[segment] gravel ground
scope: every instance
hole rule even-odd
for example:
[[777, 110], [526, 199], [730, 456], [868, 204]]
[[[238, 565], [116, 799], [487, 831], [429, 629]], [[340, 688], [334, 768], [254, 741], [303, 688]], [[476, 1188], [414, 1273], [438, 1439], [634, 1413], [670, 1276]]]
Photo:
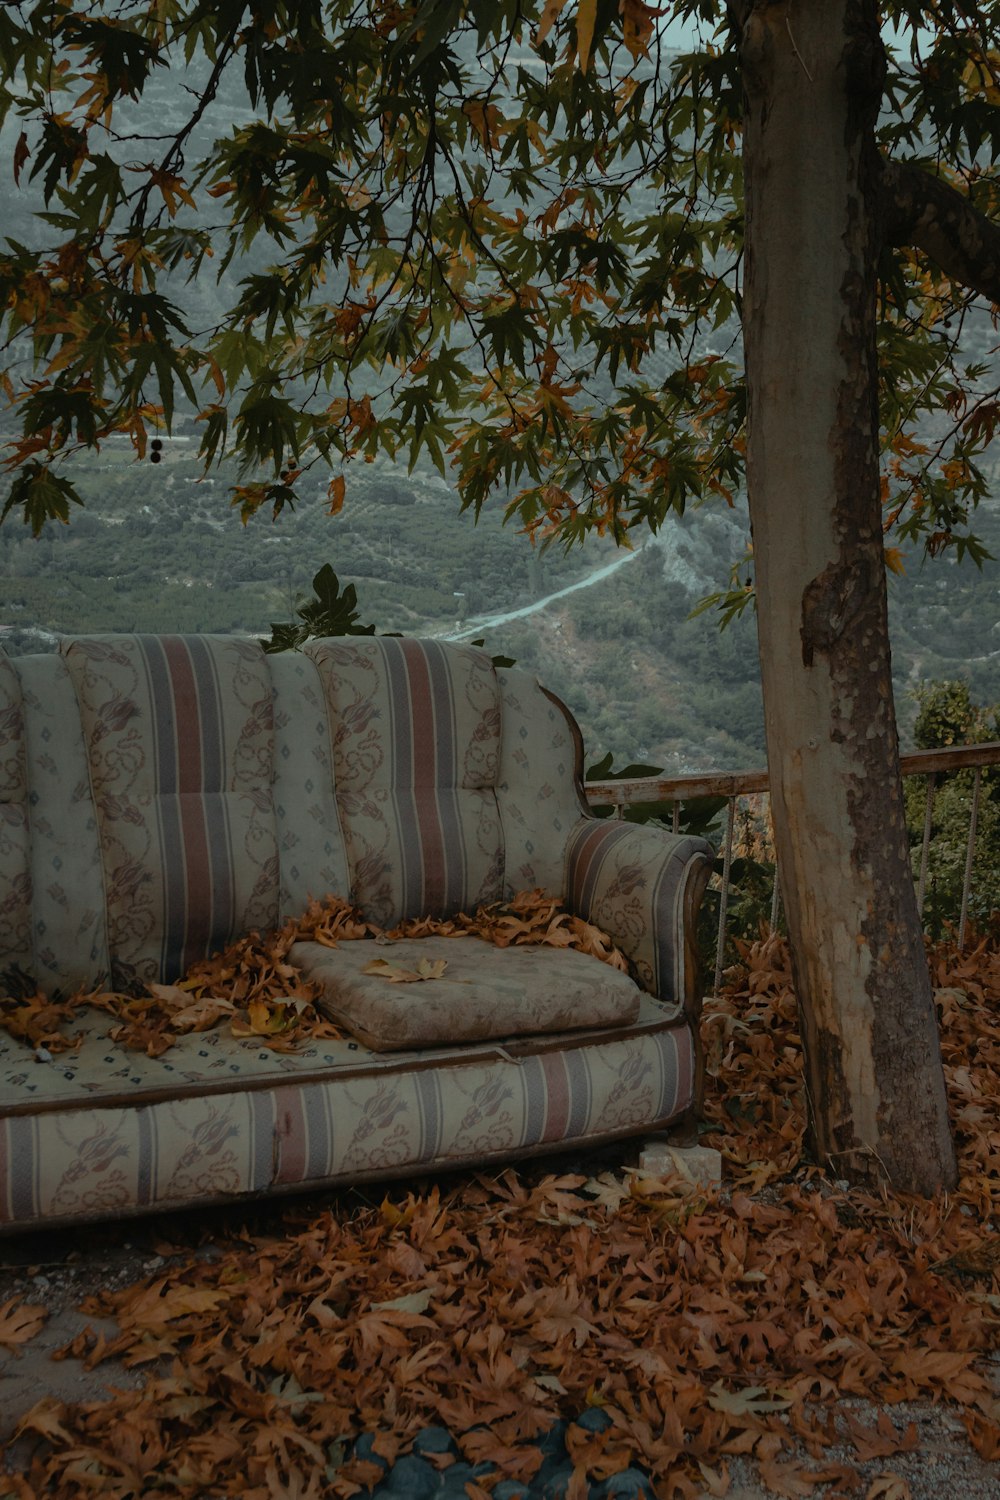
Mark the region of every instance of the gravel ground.
[[[0, 1306], [11, 1298], [47, 1307], [48, 1319], [41, 1331], [17, 1353], [0, 1350], [0, 1500], [4, 1497], [3, 1473], [18, 1473], [25, 1467], [34, 1439], [13, 1439], [18, 1420], [46, 1395], [67, 1402], [98, 1399], [110, 1389], [139, 1388], [145, 1374], [109, 1360], [88, 1373], [77, 1359], [52, 1360], [52, 1354], [89, 1324], [97, 1331], [99, 1321], [78, 1312], [79, 1303], [91, 1293], [119, 1289], [155, 1271], [166, 1262], [160, 1252], [165, 1243], [204, 1258], [218, 1257], [240, 1232], [280, 1233], [282, 1206], [279, 1202], [238, 1218], [222, 1210], [31, 1234], [0, 1241]], [[885, 1413], [899, 1431], [914, 1423], [918, 1441], [912, 1451], [860, 1462], [850, 1442], [824, 1450], [822, 1460], [811, 1459], [803, 1447], [795, 1457], [807, 1468], [840, 1462], [855, 1466], [864, 1478], [864, 1488], [855, 1493], [872, 1500], [1000, 1500], [1000, 1465], [983, 1462], [971, 1447], [957, 1415], [946, 1406], [925, 1403], [885, 1408]], [[390, 1472], [374, 1454], [373, 1496], [397, 1500], [465, 1500], [465, 1483], [482, 1471], [463, 1462], [448, 1432], [430, 1427], [417, 1438], [413, 1452], [398, 1460]], [[494, 1500], [561, 1500], [570, 1471], [562, 1440], [565, 1424], [559, 1424], [541, 1441], [546, 1461], [529, 1488], [507, 1479], [493, 1488]], [[636, 1468], [590, 1489], [590, 1500], [657, 1500], [651, 1480]], [[754, 1461], [730, 1458], [728, 1500], [764, 1500], [777, 1492], [762, 1484]], [[838, 1430], [845, 1432], [848, 1415], [873, 1428], [881, 1411], [866, 1401], [844, 1400], [836, 1414]], [[351, 1193], [314, 1198], [317, 1208], [358, 1202]], [[601, 1421], [601, 1412], [581, 1412], [582, 1426]], [[362, 1454], [370, 1455], [373, 1433], [359, 1439]], [[843, 1489], [819, 1489], [815, 1494], [844, 1495]], [[1000, 1393], [1000, 1355], [996, 1355], [997, 1387]], [[110, 1321], [100, 1326], [107, 1335], [115, 1329]]]

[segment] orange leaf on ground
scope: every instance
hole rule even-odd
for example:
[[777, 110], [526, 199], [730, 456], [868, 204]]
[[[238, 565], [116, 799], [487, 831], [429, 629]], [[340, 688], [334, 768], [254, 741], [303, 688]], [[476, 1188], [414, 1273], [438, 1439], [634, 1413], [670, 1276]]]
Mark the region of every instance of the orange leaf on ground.
[[912, 1500], [912, 1493], [909, 1485], [905, 1479], [893, 1473], [887, 1473], [876, 1478], [869, 1487], [865, 1494], [865, 1500]]
[[822, 1482], [815, 1472], [796, 1462], [780, 1462], [773, 1460], [765, 1460], [760, 1463], [760, 1474], [763, 1482], [773, 1494], [785, 1497], [797, 1497], [810, 1496], [818, 1483]]
[[912, 1451], [918, 1446], [919, 1437], [915, 1422], [910, 1422], [903, 1433], [898, 1431], [885, 1411], [878, 1414], [877, 1428], [867, 1427], [850, 1413], [845, 1417], [855, 1449], [862, 1460], [888, 1456], [898, 1452]]
[[42, 1328], [48, 1316], [48, 1311], [44, 1306], [21, 1303], [17, 1297], [11, 1297], [0, 1308], [0, 1345], [15, 1352], [19, 1351], [19, 1347], [32, 1339]]
[[962, 1413], [962, 1421], [973, 1445], [980, 1457], [989, 1462], [1000, 1459], [1000, 1425], [977, 1413], [968, 1411]]

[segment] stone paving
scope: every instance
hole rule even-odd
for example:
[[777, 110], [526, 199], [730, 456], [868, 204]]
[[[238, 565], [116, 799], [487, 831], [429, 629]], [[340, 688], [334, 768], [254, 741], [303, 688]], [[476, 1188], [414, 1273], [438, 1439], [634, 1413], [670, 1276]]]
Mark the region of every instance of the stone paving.
[[[461, 1459], [458, 1447], [444, 1427], [428, 1427], [416, 1436], [412, 1452], [398, 1459], [392, 1467], [374, 1451], [372, 1435], [362, 1436], [353, 1446], [352, 1455], [382, 1467], [384, 1477], [371, 1489], [372, 1500], [454, 1500], [467, 1500], [466, 1484], [496, 1473], [493, 1462], [471, 1464]], [[562, 1420], [533, 1443], [543, 1454], [543, 1463], [529, 1482], [504, 1478], [491, 1489], [492, 1500], [564, 1500], [573, 1471], [564, 1441], [569, 1422]], [[652, 1480], [638, 1468], [630, 1468], [589, 1487], [589, 1500], [657, 1500]], [[598, 1408], [591, 1408], [576, 1418], [576, 1424], [588, 1432], [600, 1432], [611, 1422]]]

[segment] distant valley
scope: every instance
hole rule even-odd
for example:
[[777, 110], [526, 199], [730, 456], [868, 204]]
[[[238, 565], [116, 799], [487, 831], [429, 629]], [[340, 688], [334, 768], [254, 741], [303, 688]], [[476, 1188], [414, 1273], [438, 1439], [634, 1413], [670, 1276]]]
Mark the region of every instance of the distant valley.
[[[199, 431], [189, 413], [180, 418], [159, 465], [134, 462], [126, 439], [115, 439], [73, 466], [88, 504], [67, 527], [52, 526], [36, 541], [12, 514], [0, 529], [0, 638], [10, 651], [52, 649], [57, 633], [115, 630], [251, 632], [267, 636], [271, 622], [289, 620], [319, 567], [327, 562], [357, 588], [362, 617], [382, 630], [484, 637], [487, 649], [515, 657], [565, 698], [580, 719], [591, 761], [611, 750], [618, 765], [637, 759], [677, 772], [761, 765], [764, 743], [754, 622], [750, 612], [720, 633], [715, 612], [690, 617], [699, 600], [728, 586], [731, 566], [745, 554], [750, 531], [745, 513], [715, 503], [666, 523], [659, 536], [636, 535], [637, 556], [603, 575], [616, 556], [613, 545], [595, 538], [568, 555], [555, 547], [542, 553], [502, 521], [502, 500], [475, 522], [459, 512], [455, 490], [429, 467], [411, 474], [385, 460], [349, 467], [343, 512], [326, 514], [326, 474], [302, 481], [300, 508], [274, 522], [262, 512], [244, 529], [226, 497], [235, 475], [222, 468], [206, 481], [195, 458]], [[951, 556], [926, 564], [910, 556], [904, 577], [889, 576], [897, 706], [905, 744], [914, 714], [911, 691], [920, 681], [965, 675], [978, 702], [1000, 701], [1000, 563], [957, 566]], [[236, 277], [266, 264], [274, 248], [264, 237], [217, 285], [212, 275], [172, 287], [193, 330], [203, 330], [222, 318]], [[228, 83], [191, 138], [199, 153], [249, 111], [239, 84]], [[156, 77], [147, 99], [164, 128], [181, 128], [191, 104], [176, 75]], [[40, 228], [31, 218], [33, 188], [8, 196], [5, 231], [33, 244]], [[992, 553], [1000, 558], [1000, 468], [994, 474], [994, 498], [973, 523]], [[995, 332], [986, 317], [971, 318], [961, 337], [970, 358], [992, 360]], [[672, 363], [659, 349], [648, 361], [648, 374], [662, 380]], [[729, 323], [713, 335], [723, 351], [739, 336]], [[10, 118], [2, 140], [10, 157], [18, 124]]]
[[[714, 611], [689, 617], [702, 596], [723, 589], [749, 538], [746, 517], [717, 503], [666, 525], [660, 535], [637, 537], [637, 555], [600, 577], [617, 556], [614, 546], [596, 539], [568, 554], [554, 547], [542, 553], [503, 521], [501, 506], [484, 514], [478, 525], [460, 512], [454, 492], [430, 469], [411, 474], [384, 461], [350, 468], [342, 514], [327, 515], [321, 478], [297, 511], [273, 521], [260, 514], [245, 528], [226, 502], [227, 475], [200, 482], [194, 440], [167, 439], [162, 465], [135, 464], [125, 441], [110, 443], [84, 465], [87, 508], [35, 540], [13, 515], [0, 529], [0, 638], [9, 650], [52, 649], [56, 633], [114, 630], [250, 632], [267, 636], [271, 622], [288, 620], [323, 562], [357, 587], [362, 618], [385, 630], [484, 638], [487, 649], [515, 657], [565, 698], [581, 721], [590, 761], [612, 751], [617, 766], [636, 759], [679, 773], [712, 767], [732, 769], [763, 764], [764, 744], [754, 624], [750, 611], [720, 633]], [[897, 706], [905, 740], [914, 713], [909, 691], [922, 680], [965, 675], [978, 701], [1000, 701], [1000, 566], [908, 559], [906, 576], [890, 578]], [[977, 529], [1000, 558], [1000, 499], [977, 519]], [[532, 611], [498, 625], [478, 623], [514, 611]]]

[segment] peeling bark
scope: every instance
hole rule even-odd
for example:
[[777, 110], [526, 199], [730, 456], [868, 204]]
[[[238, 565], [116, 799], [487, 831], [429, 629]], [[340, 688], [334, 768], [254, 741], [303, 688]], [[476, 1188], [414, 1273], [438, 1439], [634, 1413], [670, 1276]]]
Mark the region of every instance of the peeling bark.
[[923, 1193], [952, 1185], [958, 1176], [948, 1122], [938, 1034], [909, 860], [892, 694], [879, 486], [876, 357], [876, 278], [884, 178], [873, 135], [885, 67], [874, 0], [759, 0], [742, 10], [747, 241], [744, 323], [749, 397], [748, 474], [772, 806], [798, 995], [814, 1150], [839, 1175]]

